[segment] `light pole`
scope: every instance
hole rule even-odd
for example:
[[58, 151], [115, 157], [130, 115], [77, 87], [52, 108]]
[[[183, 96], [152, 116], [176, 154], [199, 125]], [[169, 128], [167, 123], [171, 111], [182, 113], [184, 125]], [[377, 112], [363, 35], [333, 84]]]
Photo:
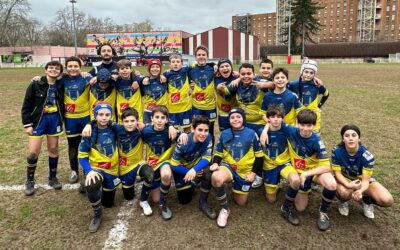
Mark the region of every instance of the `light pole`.
[[292, 15], [291, 10], [291, 1], [288, 1], [289, 7], [289, 13], [288, 30], [288, 53], [287, 64], [291, 64], [291, 50], [290, 52], [291, 48], [291, 13]]
[[72, 6], [73, 23], [74, 37], [75, 54], [76, 57], [77, 55], [77, 36], [76, 32], [75, 19], [74, 4], [74, 3], [78, 2], [75, 0], [68, 0], [71, 2]]

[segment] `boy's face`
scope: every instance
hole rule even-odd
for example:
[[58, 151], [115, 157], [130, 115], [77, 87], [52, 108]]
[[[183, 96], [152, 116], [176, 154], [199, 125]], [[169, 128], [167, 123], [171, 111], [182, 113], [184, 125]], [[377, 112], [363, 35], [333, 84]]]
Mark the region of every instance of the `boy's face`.
[[314, 71], [310, 69], [306, 69], [303, 71], [302, 78], [305, 81], [310, 81], [314, 79], [314, 75], [315, 75]]
[[129, 79], [130, 75], [132, 71], [130, 67], [125, 66], [121, 66], [123, 67], [118, 68], [118, 73], [121, 78], [125, 79]]
[[243, 118], [241, 114], [237, 113], [234, 113], [230, 115], [229, 120], [230, 124], [232, 128], [232, 129], [237, 130], [243, 128]]
[[108, 82], [99, 82], [99, 85], [100, 89], [105, 90], [110, 86], [110, 83]]
[[179, 71], [182, 67], [182, 60], [179, 58], [171, 58], [170, 65], [170, 69], [174, 71]]
[[356, 131], [352, 130], [347, 130], [343, 135], [343, 142], [346, 148], [347, 149], [351, 149], [355, 150], [358, 149], [360, 141], [360, 139]]
[[274, 76], [273, 82], [275, 86], [275, 89], [280, 90], [284, 90], [286, 87], [288, 80], [285, 74], [282, 73], [284, 72], [280, 72]]
[[136, 118], [133, 116], [128, 116], [123, 119], [123, 125], [126, 131], [130, 132], [136, 130], [137, 128], [137, 123], [138, 123]]
[[56, 78], [61, 74], [61, 70], [60, 66], [56, 65], [48, 65], [47, 69], [45, 69], [45, 73], [48, 77], [52, 78]]
[[194, 129], [193, 130], [193, 138], [195, 142], [203, 142], [207, 139], [209, 132], [209, 126], [206, 124], [200, 124]]
[[272, 73], [273, 69], [272, 65], [269, 63], [262, 63], [259, 70], [263, 78], [269, 78]]
[[96, 119], [97, 122], [100, 127], [106, 127], [108, 124], [111, 118], [111, 113], [108, 109], [102, 108], [104, 109], [101, 109], [97, 112]]
[[72, 77], [73, 76], [77, 76], [81, 73], [81, 69], [78, 62], [74, 61], [70, 61], [67, 63], [66, 70], [68, 75]]
[[160, 112], [155, 112], [153, 116], [151, 118], [152, 122], [154, 126], [155, 130], [159, 130], [159, 131], [164, 129], [165, 125], [168, 121], [168, 120], [167, 116]]
[[110, 46], [106, 45], [104, 47], [103, 45], [100, 51], [100, 55], [103, 61], [111, 61], [112, 59], [112, 48]]
[[153, 64], [152, 66], [151, 64], [150, 70], [150, 74], [155, 77], [160, 75], [161, 71], [161, 69], [159, 65], [157, 64]]
[[273, 116], [268, 117], [269, 124], [274, 128], [278, 129], [281, 126], [283, 119], [281, 116], [277, 115], [273, 115]]
[[228, 63], [222, 63], [219, 67], [218, 69], [220, 74], [221, 74], [222, 77], [227, 78], [231, 75], [232, 71], [232, 68], [230, 64]]
[[308, 138], [312, 136], [312, 132], [314, 128], [314, 125], [312, 124], [304, 124], [298, 123], [298, 127], [300, 132], [300, 136], [304, 138]]
[[254, 77], [254, 73], [252, 69], [253, 68], [241, 68], [239, 73], [241, 81], [246, 85], [250, 85], [252, 82]]
[[206, 65], [207, 61], [207, 56], [208, 58], [207, 52], [201, 49], [199, 49], [196, 53], [195, 57], [196, 57], [197, 64], [201, 66]]

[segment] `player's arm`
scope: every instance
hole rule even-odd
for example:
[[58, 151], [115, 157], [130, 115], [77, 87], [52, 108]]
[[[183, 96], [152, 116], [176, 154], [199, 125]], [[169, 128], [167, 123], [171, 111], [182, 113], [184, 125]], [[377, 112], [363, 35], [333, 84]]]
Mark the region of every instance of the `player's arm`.
[[253, 149], [255, 153], [255, 160], [252, 169], [251, 173], [246, 176], [245, 180], [249, 182], [253, 182], [255, 178], [255, 174], [260, 175], [262, 174], [263, 165], [263, 161], [264, 157], [260, 142], [258, 137], [254, 131], [253, 148]]
[[253, 85], [254, 83], [257, 87], [258, 88], [263, 90], [274, 89], [274, 85], [272, 81], [265, 82], [263, 81], [253, 81]]
[[214, 171], [218, 169], [221, 163], [223, 158], [222, 159], [223, 153], [223, 148], [222, 137], [220, 136], [219, 140], [216, 146], [216, 149], [213, 156], [210, 168], [211, 171]]
[[191, 181], [195, 178], [197, 173], [202, 170], [207, 166], [209, 165], [211, 160], [212, 146], [212, 142], [211, 139], [208, 145], [206, 150], [197, 164], [194, 165], [187, 173], [184, 178], [185, 181], [187, 182]]
[[174, 150], [170, 163], [171, 167], [171, 170], [176, 173], [183, 174], [181, 175], [186, 175], [189, 170], [188, 168], [184, 167], [181, 163], [181, 162], [183, 159], [183, 155], [185, 154], [184, 149], [185, 146], [182, 144], [178, 143]]
[[318, 89], [320, 89], [320, 93], [322, 93], [322, 96], [319, 103], [318, 104], [318, 108], [321, 108], [327, 100], [329, 97], [329, 91], [323, 86], [322, 86]]
[[33, 123], [31, 119], [31, 114], [33, 110], [33, 106], [32, 105], [34, 102], [34, 87], [33, 83], [30, 83], [26, 91], [21, 110], [22, 123], [24, 127], [25, 132], [30, 135], [31, 135], [33, 130], [32, 125], [33, 127]]
[[362, 173], [361, 188], [352, 194], [352, 198], [357, 201], [361, 199], [363, 192], [365, 192], [369, 187], [369, 182], [374, 170], [374, 166], [375, 162], [374, 157], [369, 151], [365, 151], [362, 156], [362, 165], [363, 163]]

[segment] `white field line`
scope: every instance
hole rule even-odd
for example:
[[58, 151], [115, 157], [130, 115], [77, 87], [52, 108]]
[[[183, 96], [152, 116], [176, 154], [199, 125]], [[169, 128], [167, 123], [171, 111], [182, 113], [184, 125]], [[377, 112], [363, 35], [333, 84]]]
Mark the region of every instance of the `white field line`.
[[[25, 185], [0, 185], [0, 191], [21, 191], [25, 190]], [[64, 184], [62, 185], [62, 189], [67, 190], [75, 190], [79, 188], [80, 184], [78, 183], [76, 184]], [[47, 184], [36, 184], [35, 187], [35, 189], [41, 188], [42, 189], [49, 190], [53, 189], [52, 187]]]

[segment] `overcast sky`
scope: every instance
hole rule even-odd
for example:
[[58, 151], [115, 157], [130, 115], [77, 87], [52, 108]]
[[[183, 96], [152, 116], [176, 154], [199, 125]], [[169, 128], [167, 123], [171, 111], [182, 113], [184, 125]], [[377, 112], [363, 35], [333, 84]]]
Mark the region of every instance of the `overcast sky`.
[[[118, 24], [140, 22], [148, 18], [154, 23], [155, 27], [171, 30], [182, 30], [194, 34], [198, 33], [220, 26], [231, 27], [232, 15], [248, 13], [255, 14], [260, 13], [275, 12], [275, 0], [204, 0], [200, 1], [194, 0], [144, 0], [140, 1], [136, 0], [77, 0], [76, 7], [87, 14], [98, 17], [104, 17], [109, 16]], [[54, 19], [56, 11], [67, 6], [71, 6], [70, 0], [29, 0], [32, 10], [31, 15], [46, 24]]]

